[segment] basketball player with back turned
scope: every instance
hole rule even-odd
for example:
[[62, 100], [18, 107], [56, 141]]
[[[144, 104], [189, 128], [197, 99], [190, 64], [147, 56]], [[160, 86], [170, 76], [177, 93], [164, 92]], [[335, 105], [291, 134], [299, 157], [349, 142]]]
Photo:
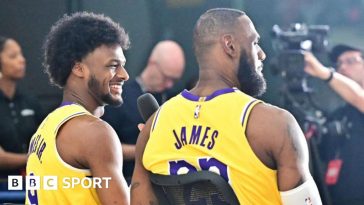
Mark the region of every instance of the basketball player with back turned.
[[196, 86], [189, 91], [185, 91], [163, 104], [153, 117], [148, 120], [138, 139], [136, 150], [136, 164], [132, 180], [131, 195], [131, 204], [151, 204], [159, 202], [153, 192], [149, 178], [148, 172], [165, 175], [175, 175], [193, 171], [208, 170], [217, 172], [230, 184], [241, 204], [268, 205], [278, 204], [293, 205], [321, 204], [320, 196], [308, 168], [308, 148], [303, 134], [294, 117], [287, 111], [265, 103], [253, 97], [263, 93], [266, 86], [262, 71], [265, 54], [259, 45], [259, 36], [251, 20], [244, 12], [232, 9], [219, 8], [209, 10], [202, 15], [197, 22], [194, 31], [194, 45], [195, 53], [199, 67], [199, 80]]

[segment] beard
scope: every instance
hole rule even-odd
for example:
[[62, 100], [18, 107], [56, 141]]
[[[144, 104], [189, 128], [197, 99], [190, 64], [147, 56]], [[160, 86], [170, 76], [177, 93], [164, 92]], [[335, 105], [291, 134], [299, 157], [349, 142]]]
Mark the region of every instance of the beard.
[[239, 62], [238, 78], [240, 85], [240, 90], [245, 93], [251, 96], [255, 97], [260, 96], [265, 93], [266, 89], [266, 82], [265, 78], [257, 73], [255, 67], [251, 64], [248, 61], [248, 59], [246, 54], [242, 53]]
[[96, 99], [101, 105], [105, 105], [105, 104], [117, 107], [122, 105], [123, 101], [120, 95], [120, 98], [116, 98], [111, 95], [111, 93], [104, 94], [102, 91], [102, 87], [100, 82], [98, 82], [95, 76], [96, 75], [91, 75], [91, 77], [89, 81], [88, 82], [89, 92], [92, 96], [96, 98]]

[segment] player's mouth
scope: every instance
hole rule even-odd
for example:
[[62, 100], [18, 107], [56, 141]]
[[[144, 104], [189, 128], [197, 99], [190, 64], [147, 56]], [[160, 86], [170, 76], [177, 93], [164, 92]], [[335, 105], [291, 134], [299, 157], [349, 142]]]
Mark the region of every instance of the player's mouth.
[[117, 83], [110, 83], [109, 85], [110, 91], [112, 94], [121, 95], [122, 91], [122, 88], [123, 82], [119, 82]]

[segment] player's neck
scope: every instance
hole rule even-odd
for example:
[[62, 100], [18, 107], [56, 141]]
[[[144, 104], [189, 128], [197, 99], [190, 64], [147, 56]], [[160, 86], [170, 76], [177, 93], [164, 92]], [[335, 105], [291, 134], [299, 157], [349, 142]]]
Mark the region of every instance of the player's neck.
[[64, 90], [62, 102], [79, 104], [92, 114], [97, 117], [101, 117], [103, 115], [104, 111], [104, 106], [101, 104], [103, 103], [98, 103], [96, 99], [95, 101], [95, 98], [87, 94], [84, 95], [75, 91], [65, 88]]
[[231, 88], [235, 86], [231, 86], [226, 83], [222, 81], [217, 81], [205, 80], [200, 80], [194, 88], [190, 90], [191, 93], [198, 96], [208, 96], [215, 92], [215, 91], [227, 88]]
[[201, 87], [207, 87], [215, 89], [219, 89], [226, 88], [230, 87], [230, 88], [239, 86], [239, 84], [237, 81], [236, 77], [234, 73], [229, 73], [225, 71], [222, 69], [211, 69], [207, 68], [205, 69], [200, 69], [198, 85]]

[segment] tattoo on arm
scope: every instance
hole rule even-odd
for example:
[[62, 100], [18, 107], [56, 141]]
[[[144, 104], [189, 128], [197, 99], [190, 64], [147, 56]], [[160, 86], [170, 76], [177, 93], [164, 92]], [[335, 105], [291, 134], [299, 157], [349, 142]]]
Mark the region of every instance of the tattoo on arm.
[[[289, 142], [293, 152], [292, 154], [296, 156], [298, 161], [300, 161], [304, 159], [304, 152], [302, 149], [301, 143], [303, 143], [299, 141], [303, 139], [305, 140], [302, 131], [301, 133], [301, 129], [297, 124], [293, 122], [289, 122], [287, 126], [287, 134], [288, 138], [285, 140], [289, 140]], [[304, 183], [304, 179], [302, 177], [296, 184], [294, 187], [295, 188]]]

